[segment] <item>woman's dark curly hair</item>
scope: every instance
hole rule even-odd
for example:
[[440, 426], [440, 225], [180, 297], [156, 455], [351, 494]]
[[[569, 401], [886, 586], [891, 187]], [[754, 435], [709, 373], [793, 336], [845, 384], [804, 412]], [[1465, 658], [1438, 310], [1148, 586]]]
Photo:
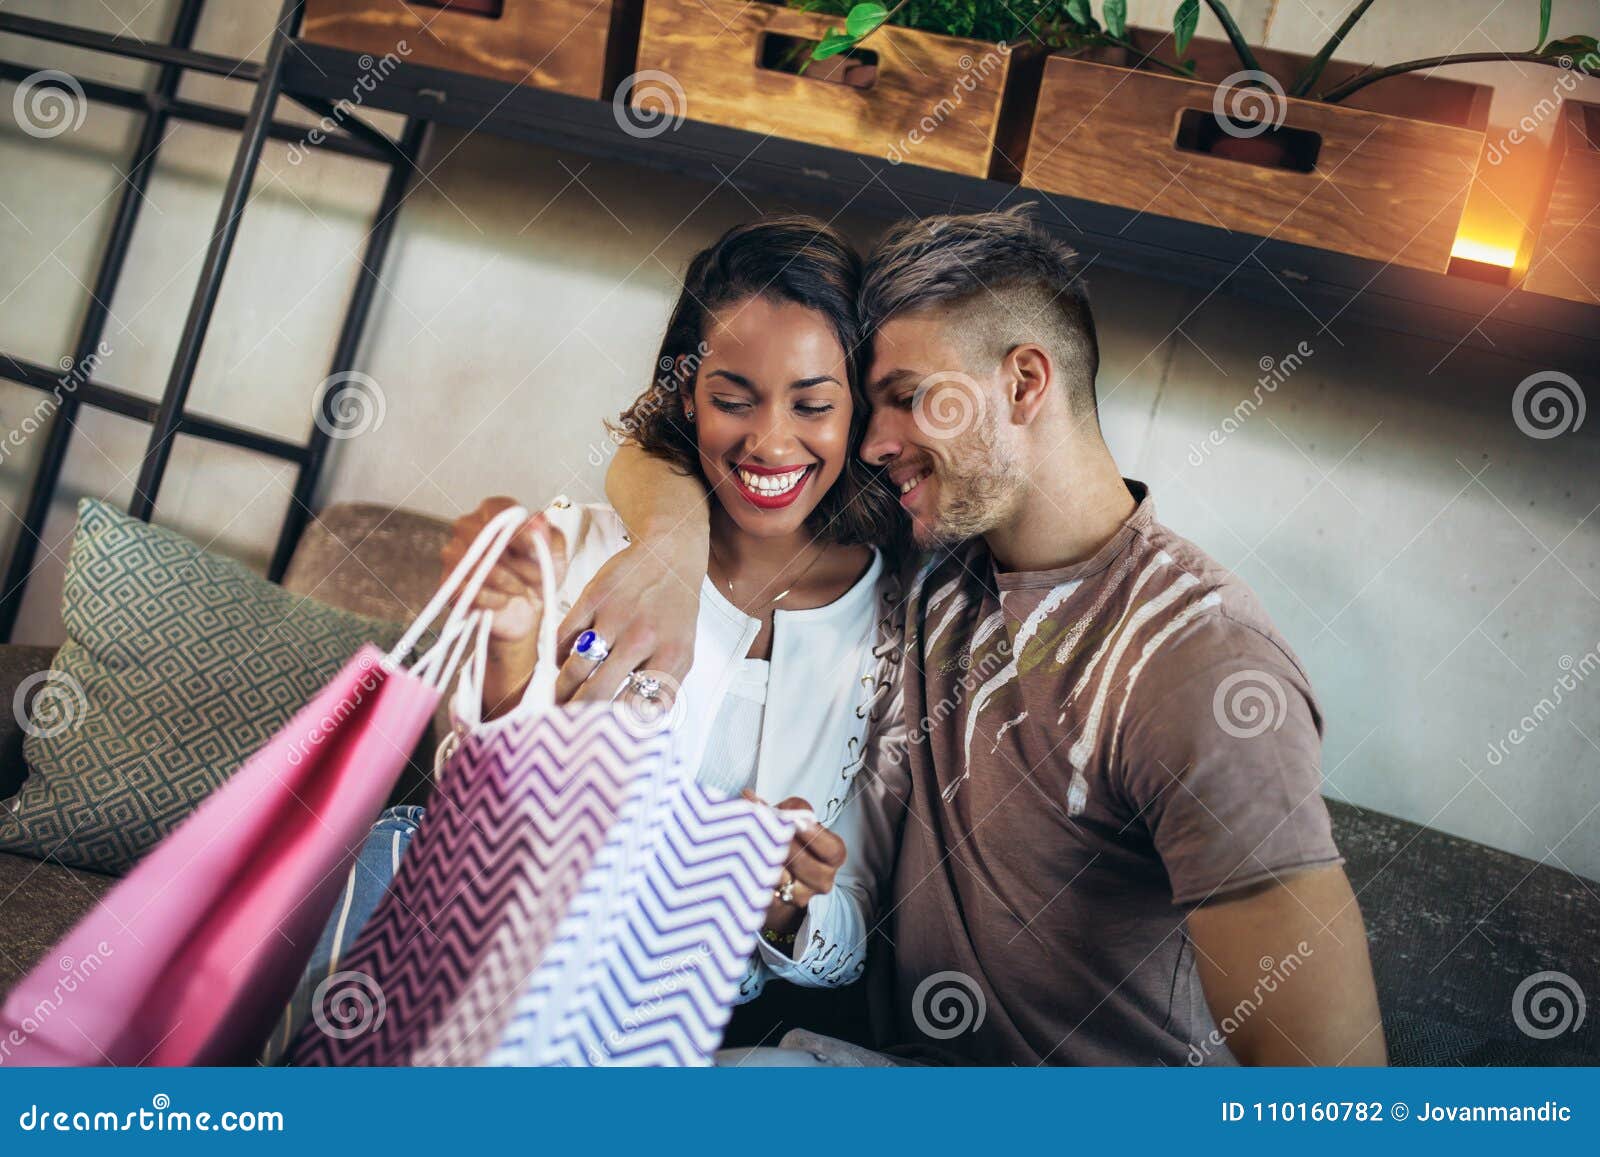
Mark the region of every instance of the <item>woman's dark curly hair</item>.
[[879, 546], [893, 559], [904, 552], [908, 523], [884, 474], [858, 457], [871, 410], [862, 386], [864, 357], [856, 300], [862, 277], [862, 259], [842, 235], [822, 221], [799, 215], [767, 217], [733, 228], [691, 260], [659, 351], [656, 379], [608, 429], [616, 441], [630, 440], [673, 465], [680, 474], [704, 478], [693, 425], [684, 418], [679, 399], [680, 389], [692, 389], [701, 363], [708, 352], [704, 339], [712, 313], [754, 297], [799, 305], [824, 315], [845, 351], [853, 409], [846, 462], [840, 476], [807, 520], [807, 529], [822, 542]]

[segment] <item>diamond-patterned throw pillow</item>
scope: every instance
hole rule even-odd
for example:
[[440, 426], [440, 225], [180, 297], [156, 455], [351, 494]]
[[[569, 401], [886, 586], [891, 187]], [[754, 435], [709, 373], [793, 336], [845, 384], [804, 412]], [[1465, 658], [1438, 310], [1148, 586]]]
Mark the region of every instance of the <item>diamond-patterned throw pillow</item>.
[[23, 753], [30, 772], [18, 796], [0, 812], [0, 850], [111, 874], [122, 874], [181, 822], [320, 690], [365, 641], [390, 649], [405, 627], [359, 616], [287, 592], [233, 560], [210, 553], [171, 530], [145, 523], [94, 499], [82, 499], [65, 577], [62, 614], [68, 635], [35, 699]]

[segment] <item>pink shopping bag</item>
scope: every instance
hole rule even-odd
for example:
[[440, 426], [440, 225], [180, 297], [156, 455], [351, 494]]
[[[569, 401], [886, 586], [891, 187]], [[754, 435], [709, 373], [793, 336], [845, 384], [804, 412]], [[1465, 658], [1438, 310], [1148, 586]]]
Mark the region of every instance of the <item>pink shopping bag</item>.
[[[385, 803], [481, 619], [468, 609], [496, 557], [528, 513], [515, 507], [493, 520], [390, 655], [364, 646], [322, 691], [109, 893], [10, 994], [0, 1014], [1, 1063], [28, 1065], [200, 1065], [246, 1063], [256, 1056], [295, 987], [372, 820]], [[435, 643], [410, 671], [399, 665], [463, 580], [466, 586]], [[71, 991], [65, 991], [59, 961], [74, 960]]]

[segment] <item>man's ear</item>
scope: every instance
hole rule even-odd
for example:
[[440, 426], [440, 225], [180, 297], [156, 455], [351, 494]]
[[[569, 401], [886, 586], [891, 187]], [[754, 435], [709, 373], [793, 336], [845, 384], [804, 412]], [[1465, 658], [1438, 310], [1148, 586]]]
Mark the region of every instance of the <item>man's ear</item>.
[[1025, 344], [1014, 347], [1006, 354], [1002, 367], [1008, 381], [1012, 424], [1029, 426], [1041, 411], [1054, 385], [1054, 368], [1048, 353], [1037, 344]]

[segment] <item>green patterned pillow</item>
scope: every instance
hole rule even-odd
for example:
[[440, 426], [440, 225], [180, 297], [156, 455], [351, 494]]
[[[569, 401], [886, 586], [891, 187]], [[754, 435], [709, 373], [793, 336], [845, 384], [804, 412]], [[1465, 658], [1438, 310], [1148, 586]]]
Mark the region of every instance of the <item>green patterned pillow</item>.
[[23, 750], [30, 775], [0, 821], [0, 850], [120, 876], [168, 834], [320, 690], [365, 641], [392, 648], [404, 626], [359, 616], [289, 593], [233, 560], [212, 554], [169, 529], [143, 523], [98, 500], [84, 498], [66, 570], [62, 612], [68, 638], [56, 654], [46, 686], [55, 702], [36, 710]]

